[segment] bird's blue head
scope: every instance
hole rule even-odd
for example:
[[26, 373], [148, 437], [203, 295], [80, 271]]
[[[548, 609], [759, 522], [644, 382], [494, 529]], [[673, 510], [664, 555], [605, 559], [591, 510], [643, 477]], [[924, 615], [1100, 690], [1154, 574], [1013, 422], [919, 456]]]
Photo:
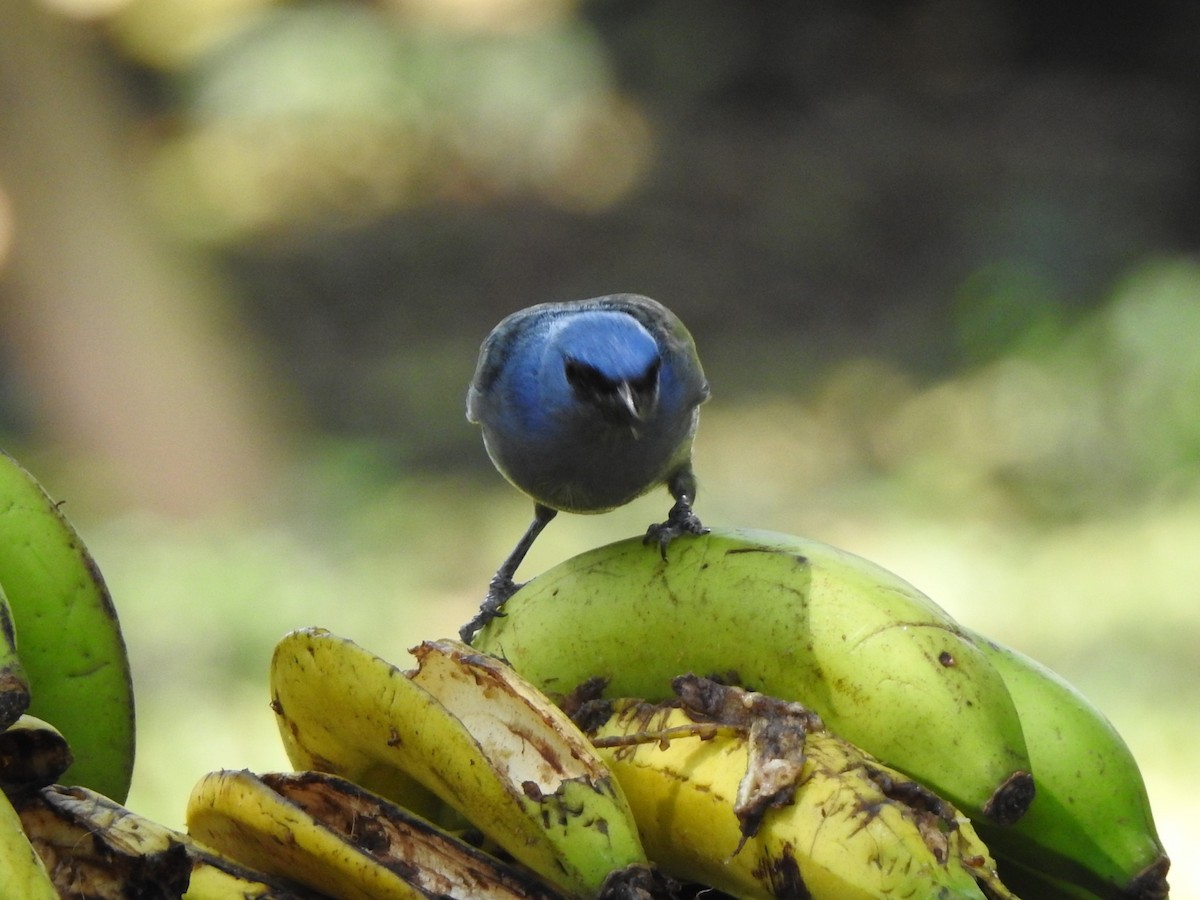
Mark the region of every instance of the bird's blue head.
[[634, 427], [652, 416], [657, 406], [662, 355], [655, 339], [636, 319], [622, 312], [606, 310], [590, 310], [560, 319], [551, 333], [544, 364], [548, 367], [557, 367], [574, 401], [599, 411], [604, 419], [613, 423]]

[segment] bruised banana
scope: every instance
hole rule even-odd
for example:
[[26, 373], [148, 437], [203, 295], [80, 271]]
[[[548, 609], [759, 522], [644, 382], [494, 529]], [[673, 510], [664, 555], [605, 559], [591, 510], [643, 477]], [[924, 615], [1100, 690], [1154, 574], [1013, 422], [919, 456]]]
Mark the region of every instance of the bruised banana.
[[[740, 898], [811, 898], [815, 900], [875, 900], [892, 897], [937, 898], [944, 900], [1015, 900], [997, 878], [993, 863], [966, 818], [922, 788], [825, 730], [811, 731], [803, 739], [802, 767], [796, 766], [785, 802], [771, 804], [751, 829], [736, 815], [754, 748], [744, 733], [725, 727], [697, 731], [708, 722], [683, 709], [628, 701], [613, 701], [611, 716], [588, 731], [624, 788], [640, 824], [648, 855], [668, 874], [714, 887]], [[768, 780], [783, 761], [769, 758], [757, 764]]]
[[50, 897], [95, 897], [180, 898], [187, 900], [320, 900], [305, 890], [288, 888], [263, 873], [252, 871], [173, 830], [138, 815], [89, 789], [54, 785], [21, 797], [17, 802], [22, 827], [53, 876], [56, 891]]
[[7, 728], [19, 719], [28, 708], [31, 700], [29, 682], [20, 661], [17, 649], [15, 627], [10, 606], [0, 583], [0, 730]]
[[128, 660], [115, 609], [97, 567], [70, 523], [34, 478], [11, 458], [0, 450], [0, 584], [10, 604], [20, 658], [31, 691], [30, 713], [53, 724], [63, 732], [75, 755], [75, 762], [63, 780], [92, 788], [119, 802], [128, 794], [134, 758], [134, 722], [133, 699]]
[[1167, 896], [1168, 859], [1156, 831], [1143, 779], [1130, 750], [1108, 720], [1072, 686], [1046, 667], [1010, 648], [980, 637], [979, 645], [1004, 678], [1020, 715], [1038, 789], [1027, 816], [1010, 828], [994, 828], [980, 822], [980, 832], [1003, 865], [1029, 872], [1024, 878], [1050, 878], [1047, 896], [1071, 896], [1072, 887], [1084, 889], [1080, 896], [1120, 900], [1161, 900]]
[[896, 576], [863, 559], [815, 541], [766, 532], [714, 529], [710, 534], [673, 542], [668, 563], [633, 538], [570, 559], [525, 584], [473, 641], [474, 647], [504, 659], [543, 691], [565, 693], [593, 676], [608, 680], [606, 696], [666, 699], [675, 675], [724, 673], [750, 688], [786, 700], [796, 700], [815, 710], [835, 733], [924, 784], [968, 814], [1006, 824], [1018, 820], [1032, 801], [1033, 785], [1020, 720], [1003, 679], [973, 638], [928, 598]]
[[73, 762], [73, 755], [63, 735], [53, 726], [33, 716], [24, 715], [0, 735], [0, 789], [10, 796], [16, 796], [58, 782]]
[[189, 834], [255, 869], [261, 869], [339, 900], [420, 900], [427, 898], [455, 898], [459, 900], [552, 900], [555, 896], [532, 875], [509, 867], [403, 809], [343, 779], [317, 772], [256, 775], [247, 771], [218, 771], [205, 776], [195, 787], [187, 807]]
[[276, 647], [271, 666], [272, 704], [289, 758], [294, 766], [332, 772], [370, 789], [396, 783], [395, 772], [403, 773], [434, 793], [517, 860], [557, 887], [572, 896], [593, 897], [612, 872], [647, 866], [635, 823], [619, 787], [581, 732], [564, 713], [503, 664], [452, 641], [425, 642], [414, 650], [419, 667], [408, 674], [350, 641], [316, 628], [288, 634]]

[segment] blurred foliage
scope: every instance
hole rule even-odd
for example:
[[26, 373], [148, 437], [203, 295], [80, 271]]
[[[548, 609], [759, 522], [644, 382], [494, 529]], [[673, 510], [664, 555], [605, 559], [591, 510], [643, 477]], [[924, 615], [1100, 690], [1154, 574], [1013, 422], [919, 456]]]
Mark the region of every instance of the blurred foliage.
[[[401, 6], [395, 10], [342, 3], [309, 3], [242, 12], [224, 40], [177, 73], [178, 102], [172, 134], [153, 150], [151, 184], [155, 201], [171, 224], [194, 237], [226, 243], [266, 234], [353, 225], [416, 206], [530, 193], [570, 210], [597, 211], [620, 201], [647, 166], [649, 132], [636, 107], [616, 93], [607, 59], [595, 33], [582, 23], [544, 10], [546, 20], [522, 27], [487, 28], [474, 22], [428, 23]], [[161, 14], [141, 3], [123, 11], [115, 32], [134, 53], [148, 30], [142, 18]]]
[[[974, 469], [1027, 504], [1032, 518], [1053, 519], [1062, 514], [1113, 511], [1160, 490], [1194, 489], [1200, 469], [1196, 432], [1200, 419], [1195, 401], [1199, 368], [1193, 337], [1200, 322], [1200, 266], [1189, 260], [1159, 260], [1134, 266], [1117, 284], [1107, 305], [1066, 326], [1056, 303], [1036, 300], [1020, 277], [1007, 282], [1002, 294], [974, 305], [974, 317], [1003, 315], [1003, 324], [985, 329], [996, 343], [982, 352], [995, 358], [974, 367], [941, 390], [929, 391], [899, 418], [899, 439], [891, 448], [903, 460], [905, 436], [915, 439], [922, 455], [931, 445], [944, 448], [946, 468]], [[967, 320], [962, 330], [964, 346], [981, 345], [980, 322]]]
[[479, 460], [461, 417], [461, 393], [474, 348], [499, 315], [531, 301], [633, 288], [662, 298], [682, 314], [707, 350], [713, 382], [727, 399], [773, 387], [796, 395], [844, 357], [869, 357], [925, 383], [963, 367], [988, 366], [1012, 350], [1034, 355], [1080, 327], [1147, 258], [1184, 253], [1195, 241], [1197, 129], [1191, 114], [1200, 86], [1190, 55], [1200, 24], [1192, 3], [1170, 0], [1077, 16], [1063, 7], [991, 0], [791, 4], [690, 0], [39, 0], [81, 19], [130, 109], [123, 136], [127, 160], [166, 237], [220, 268], [303, 420], [322, 432], [379, 441], [403, 468]]

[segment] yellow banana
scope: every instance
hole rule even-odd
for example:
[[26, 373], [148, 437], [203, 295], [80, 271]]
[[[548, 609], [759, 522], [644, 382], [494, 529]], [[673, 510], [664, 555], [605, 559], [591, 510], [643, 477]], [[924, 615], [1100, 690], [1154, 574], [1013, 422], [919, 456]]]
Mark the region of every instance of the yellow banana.
[[[617, 700], [611, 716], [589, 732], [623, 786], [638, 819], [650, 858], [670, 875], [712, 886], [740, 898], [811, 898], [815, 900], [873, 900], [896, 897], [982, 900], [985, 895], [992, 900], [1015, 897], [998, 881], [993, 864], [966, 818], [925, 790], [829, 732], [819, 729], [801, 736], [803, 755], [762, 758], [743, 729], [718, 726], [683, 709]], [[740, 810], [755, 769], [778, 793], [781, 766], [788, 791], [766, 805], [750, 828]], [[783, 720], [775, 713], [754, 720], [771, 728]], [[748, 710], [755, 695], [744, 695]]]
[[28, 709], [30, 702], [30, 689], [27, 676], [21, 664], [17, 650], [15, 627], [7, 598], [0, 582], [0, 730], [7, 728], [19, 718]]
[[65, 739], [59, 731], [51, 725], [33, 716], [24, 715], [5, 731], [0, 732], [0, 789], [12, 796], [55, 783], [71, 765], [73, 758]]
[[1058, 884], [1055, 890], [1065, 893], [1071, 886], [1084, 889], [1084, 895], [1116, 900], [1161, 900], [1167, 896], [1168, 859], [1156, 832], [1145, 786], [1133, 755], [1109, 721], [1082, 695], [1052, 671], [1012, 649], [980, 637], [978, 643], [1005, 680], [1020, 713], [1038, 792], [1026, 817], [1010, 828], [994, 828], [980, 822], [980, 832], [1004, 865], [1042, 875]]
[[57, 503], [50, 499], [34, 478], [7, 455], [0, 451], [0, 584], [10, 603], [22, 663], [31, 691], [30, 713], [54, 724], [66, 736], [76, 758], [64, 781], [90, 787], [119, 802], [127, 796], [134, 758], [134, 721], [132, 687], [127, 656], [117, 616], [99, 570]]
[[271, 667], [272, 700], [287, 753], [295, 766], [311, 764], [365, 786], [392, 781], [390, 771], [404, 772], [435, 793], [512, 856], [569, 895], [594, 896], [611, 872], [647, 864], [635, 825], [620, 789], [587, 741], [567, 716], [500, 662], [452, 641], [426, 642], [415, 650], [419, 667], [407, 674], [357, 645], [320, 629], [305, 629], [286, 636], [276, 648]]
[[524, 875], [445, 833], [428, 822], [338, 777], [314, 772], [257, 776], [247, 771], [217, 771], [202, 778], [189, 799], [187, 816], [190, 835], [255, 869], [261, 869], [339, 900], [425, 900], [432, 897], [471, 900], [551, 900], [555, 896], [531, 875]]
[[21, 821], [7, 796], [0, 791], [0, 881], [5, 897], [19, 898], [23, 900], [58, 900], [59, 894], [47, 871], [42, 859], [35, 850], [25, 832]]
[[256, 872], [223, 857], [207, 856], [193, 847], [193, 866], [188, 888], [180, 900], [327, 900], [326, 895], [314, 893], [299, 887], [284, 887], [264, 873]]
[[187, 844], [192, 866], [188, 887], [180, 900], [326, 900], [325, 896], [295, 885], [261, 871], [252, 869], [189, 838]]
[[524, 585], [473, 641], [475, 647], [504, 659], [540, 689], [564, 693], [595, 675], [608, 680], [607, 695], [664, 699], [674, 675], [731, 673], [742, 684], [778, 698], [801, 701], [819, 713], [833, 731], [929, 787], [971, 815], [1007, 824], [1020, 818], [1032, 799], [1033, 787], [1019, 717], [1002, 678], [972, 638], [928, 598], [896, 576], [860, 558], [815, 541], [764, 532], [717, 530], [672, 545], [668, 562], [633, 539], [590, 551], [555, 567]]
[[302, 888], [284, 887], [264, 873], [256, 872], [222, 857], [207, 855], [193, 847], [193, 866], [188, 887], [180, 900], [327, 900], [325, 895], [313, 893]]

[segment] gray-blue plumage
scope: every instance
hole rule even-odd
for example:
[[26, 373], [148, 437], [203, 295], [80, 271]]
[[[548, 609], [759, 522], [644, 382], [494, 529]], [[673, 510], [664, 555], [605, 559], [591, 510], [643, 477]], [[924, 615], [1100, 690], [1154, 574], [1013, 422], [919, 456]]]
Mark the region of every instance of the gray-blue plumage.
[[535, 501], [535, 518], [525, 536], [494, 577], [480, 616], [462, 630], [465, 640], [494, 615], [516, 588], [512, 576], [535, 538], [557, 512], [596, 513], [618, 507], [664, 483], [676, 501], [666, 522], [650, 527], [646, 540], [657, 542], [665, 556], [666, 545], [678, 535], [705, 531], [690, 508], [696, 494], [690, 454], [700, 406], [710, 393], [692, 338], [677, 317], [656, 301], [639, 295], [618, 294], [581, 301], [539, 304], [512, 314], [500, 322], [483, 343], [467, 399], [467, 418], [481, 426], [487, 452], [501, 474]]

